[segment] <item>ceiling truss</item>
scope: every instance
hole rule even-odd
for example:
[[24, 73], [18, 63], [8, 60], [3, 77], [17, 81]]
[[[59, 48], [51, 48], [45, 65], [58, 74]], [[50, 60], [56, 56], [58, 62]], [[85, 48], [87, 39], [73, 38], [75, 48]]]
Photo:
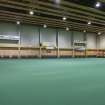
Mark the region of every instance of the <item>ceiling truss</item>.
[[[105, 12], [97, 10], [98, 9], [83, 6], [62, 0], [61, 1], [59, 5], [54, 3], [54, 0], [0, 0], [0, 20], [9, 21], [13, 22], [20, 21], [23, 23], [33, 24], [40, 25], [46, 24], [50, 27], [60, 28], [64, 28], [69, 27], [74, 30], [78, 30], [81, 31], [86, 30], [90, 32], [105, 32]], [[29, 15], [29, 10], [32, 10], [36, 13], [32, 16]], [[62, 17], [65, 16], [67, 17], [67, 20], [65, 21], [62, 20]], [[87, 24], [88, 21], [91, 21], [92, 23], [90, 26], [88, 25]], [[99, 1], [105, 2], [105, 0], [101, 0]]]

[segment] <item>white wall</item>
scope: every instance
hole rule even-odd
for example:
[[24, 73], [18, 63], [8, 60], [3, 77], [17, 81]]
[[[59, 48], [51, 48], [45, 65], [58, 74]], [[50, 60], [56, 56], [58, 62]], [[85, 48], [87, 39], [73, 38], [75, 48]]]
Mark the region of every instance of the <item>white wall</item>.
[[18, 29], [16, 24], [14, 23], [15, 24], [11, 23], [0, 23], [0, 34], [5, 35], [18, 35]]
[[21, 44], [26, 45], [40, 46], [39, 45], [39, 34], [38, 27], [33, 26], [29, 25], [22, 25], [21, 28], [21, 32], [20, 30], [21, 36]]
[[92, 33], [87, 33], [87, 48], [90, 49], [96, 49], [96, 34]]
[[[38, 46], [39, 44], [39, 28], [37, 26], [31, 25], [20, 25], [19, 28], [20, 26], [21, 40], [21, 44], [28, 45]], [[72, 47], [71, 43], [72, 41], [72, 37], [70, 36], [72, 36], [70, 31], [67, 31], [60, 29], [58, 30], [59, 34], [59, 38], [58, 42], [59, 48], [70, 48]], [[56, 29], [50, 28], [46, 28], [46, 29], [42, 27], [40, 30], [40, 36], [41, 34], [40, 38], [41, 42], [50, 42], [54, 44], [56, 44]], [[18, 25], [17, 27], [16, 23], [12, 23], [8, 22], [9, 23], [5, 22], [7, 23], [0, 22], [0, 34], [3, 35], [19, 35], [18, 32]], [[93, 33], [87, 33], [87, 39], [86, 37], [87, 41], [87, 48], [90, 49], [96, 49], [96, 35]], [[74, 31], [73, 34], [73, 39], [76, 40], [84, 40], [84, 34], [85, 33], [81, 32]], [[98, 39], [98, 44], [99, 48], [105, 48], [105, 34], [101, 35], [99, 41]], [[7, 43], [9, 42], [10, 44], [10, 41], [6, 41]], [[2, 40], [1, 42], [3, 42]]]
[[60, 30], [59, 31], [58, 40], [59, 38], [58, 43], [59, 48], [71, 48], [71, 32], [70, 31]]
[[101, 49], [105, 49], [105, 34], [101, 35], [99, 37], [100, 40], [99, 41], [99, 48]]
[[[14, 23], [9, 23], [11, 22], [5, 23], [1, 22], [0, 25], [0, 35], [9, 35], [7, 36], [11, 35], [9, 36], [14, 35], [18, 35], [18, 28], [16, 24]], [[18, 43], [18, 41], [8, 40], [0, 40], [0, 43]]]
[[55, 45], [56, 45], [56, 29], [48, 28], [41, 28], [40, 31], [40, 41], [41, 43], [46, 42], [50, 42]]
[[73, 33], [73, 39], [76, 40], [84, 41], [84, 36], [83, 32], [79, 32], [75, 31]]

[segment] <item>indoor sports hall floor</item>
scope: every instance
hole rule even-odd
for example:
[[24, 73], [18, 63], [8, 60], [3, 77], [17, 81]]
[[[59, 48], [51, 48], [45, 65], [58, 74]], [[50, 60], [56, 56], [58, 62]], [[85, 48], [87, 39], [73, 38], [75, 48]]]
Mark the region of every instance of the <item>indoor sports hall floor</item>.
[[105, 59], [103, 58], [79, 58], [75, 59], [26, 59], [18, 59], [10, 60], [8, 59], [0, 60], [0, 105], [105, 105]]

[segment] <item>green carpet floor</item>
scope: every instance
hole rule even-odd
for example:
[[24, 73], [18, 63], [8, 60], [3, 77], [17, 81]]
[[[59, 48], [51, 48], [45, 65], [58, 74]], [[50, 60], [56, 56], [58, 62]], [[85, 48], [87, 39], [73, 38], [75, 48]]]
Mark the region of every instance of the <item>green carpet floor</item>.
[[80, 58], [81, 59], [41, 59], [43, 60], [37, 59], [24, 59], [10, 60], [6, 59], [4, 60], [0, 60], [0, 105], [105, 105], [105, 59], [99, 58], [88, 58], [84, 59]]

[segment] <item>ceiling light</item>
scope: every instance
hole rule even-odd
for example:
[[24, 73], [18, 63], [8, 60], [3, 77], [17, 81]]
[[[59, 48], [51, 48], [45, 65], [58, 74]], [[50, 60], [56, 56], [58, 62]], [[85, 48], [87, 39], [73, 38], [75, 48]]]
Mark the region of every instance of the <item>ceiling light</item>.
[[34, 15], [34, 11], [32, 10], [30, 10], [29, 13], [30, 15]]
[[98, 35], [101, 35], [101, 32], [98, 32]]
[[86, 31], [87, 30], [82, 31], [85, 33]]
[[57, 4], [61, 4], [60, 3], [61, 0], [55, 0], [56, 5]]
[[18, 24], [16, 25], [20, 25], [20, 21], [15, 22]]
[[67, 20], [67, 18], [65, 16], [61, 19], [63, 19], [63, 21]]
[[88, 25], [91, 25], [91, 21], [88, 21]]
[[66, 31], [69, 31], [69, 27], [66, 27]]
[[99, 2], [97, 2], [95, 6], [97, 7], [97, 8], [101, 6], [101, 3]]
[[45, 28], [47, 28], [47, 25], [45, 24], [42, 26]]

